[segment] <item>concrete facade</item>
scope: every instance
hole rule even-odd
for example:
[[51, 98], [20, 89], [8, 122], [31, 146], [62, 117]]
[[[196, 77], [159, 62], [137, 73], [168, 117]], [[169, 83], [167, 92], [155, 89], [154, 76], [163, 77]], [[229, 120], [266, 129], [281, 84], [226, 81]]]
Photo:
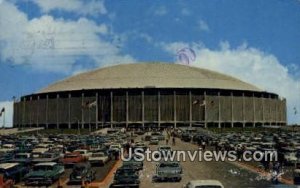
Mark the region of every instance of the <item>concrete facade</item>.
[[[196, 89], [163, 89], [150, 88], [146, 89], [93, 90], [42, 94], [36, 94], [22, 97], [20, 102], [14, 103], [14, 127], [34, 127], [57, 128], [86, 128], [97, 129], [101, 127], [164, 127], [168, 126], [177, 127], [187, 126], [194, 127], [200, 126], [207, 127], [250, 127], [266, 125], [286, 125], [286, 103], [285, 99], [280, 99], [277, 95], [264, 92], [238, 91], [234, 90]], [[95, 105], [86, 105], [94, 102]]]

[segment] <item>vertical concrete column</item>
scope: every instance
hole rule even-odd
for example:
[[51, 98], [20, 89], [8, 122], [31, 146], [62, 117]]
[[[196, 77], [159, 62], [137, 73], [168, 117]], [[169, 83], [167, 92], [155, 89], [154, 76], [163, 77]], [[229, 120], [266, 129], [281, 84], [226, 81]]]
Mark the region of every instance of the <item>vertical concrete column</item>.
[[242, 98], [242, 104], [243, 112], [242, 110], [243, 114], [243, 128], [245, 128], [245, 122], [246, 120], [245, 115], [246, 117], [245, 110], [245, 94], [243, 91]]
[[252, 96], [253, 108], [253, 127], [255, 127], [256, 121], [256, 113], [255, 115], [256, 110], [255, 101], [255, 97], [254, 92]]
[[101, 97], [101, 114], [102, 124], [101, 122], [102, 126], [102, 130], [104, 128], [104, 124], [105, 118], [104, 110], [103, 97]]
[[81, 129], [84, 129], [84, 106], [85, 108], [84, 99], [84, 93], [82, 93], [81, 98], [82, 99], [81, 102]]
[[36, 117], [37, 115], [36, 123], [36, 127], [39, 127], [39, 112], [40, 108], [39, 110], [40, 101], [40, 97], [38, 94], [37, 101], [38, 99], [37, 104], [37, 112]]
[[206, 91], [204, 91], [204, 103], [205, 101], [204, 106], [204, 127], [207, 128], [207, 103], [208, 105], [206, 95]]
[[47, 93], [46, 98], [46, 128], [48, 129], [49, 128], [48, 125], [48, 114], [49, 108], [48, 110], [49, 104], [49, 97]]
[[25, 115], [26, 111], [25, 106], [26, 99], [27, 98], [23, 97], [22, 104], [22, 109], [23, 107], [22, 112], [22, 126], [25, 127]]
[[68, 120], [68, 129], [71, 129], [71, 93], [69, 93], [68, 96], [68, 117], [69, 115]]
[[233, 129], [234, 125], [234, 106], [233, 99], [234, 101], [233, 93], [232, 91], [231, 94], [231, 126]]
[[141, 92], [142, 102], [142, 126], [144, 130], [145, 122], [145, 111], [144, 96], [144, 91]]
[[59, 129], [59, 115], [58, 102], [60, 96], [58, 95], [60, 94], [57, 94], [56, 99], [56, 128]]
[[275, 116], [276, 126], [280, 125], [279, 124], [278, 119], [279, 121], [278, 110], [278, 99], [277, 99], [275, 104], [276, 104], [275, 108], [276, 106], [275, 111]]
[[269, 121], [268, 119], [269, 123], [270, 127], [271, 125], [271, 124], [273, 121], [273, 117], [272, 113], [273, 115], [272, 110], [272, 104], [271, 106], [272, 102], [271, 96], [270, 93], [268, 98], [269, 102], [268, 105], [269, 103]]
[[[33, 113], [32, 109], [30, 109], [29, 116], [29, 123], [30, 129], [32, 126], [32, 113]], [[32, 96], [30, 96], [30, 101], [32, 106]]]
[[99, 116], [98, 112], [99, 114], [98, 103], [98, 93], [97, 91], [95, 95], [96, 101], [95, 99], [96, 103], [95, 116], [95, 129], [98, 130], [99, 129], [98, 122], [98, 114]]
[[111, 90], [110, 95], [110, 108], [111, 112], [110, 119], [111, 128], [113, 128], [113, 93]]
[[189, 92], [189, 126], [192, 127], [192, 98], [191, 89]]
[[218, 128], [221, 128], [221, 101], [220, 98], [221, 100], [220, 93], [221, 92], [218, 92]]
[[126, 91], [126, 130], [128, 128], [129, 116], [129, 102], [128, 91]]
[[264, 102], [264, 96], [262, 93], [261, 97], [262, 103], [262, 126], [266, 125], [265, 124], [265, 114], [264, 109], [265, 111]]
[[176, 91], [173, 91], [174, 106], [174, 128], [177, 128], [177, 123], [176, 110]]
[[160, 91], [158, 91], [158, 125], [159, 129], [161, 125], [161, 102], [160, 95]]

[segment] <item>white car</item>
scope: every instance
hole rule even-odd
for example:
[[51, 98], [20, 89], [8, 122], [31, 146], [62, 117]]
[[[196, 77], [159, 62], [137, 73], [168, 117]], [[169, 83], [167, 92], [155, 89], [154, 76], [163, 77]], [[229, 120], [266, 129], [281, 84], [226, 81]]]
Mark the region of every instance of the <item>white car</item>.
[[7, 152], [11, 152], [15, 150], [16, 150], [16, 148], [14, 144], [3, 144], [1, 148], [0, 147], [0, 151], [6, 153]]
[[78, 150], [74, 150], [73, 152], [77, 152], [81, 154], [85, 159], [89, 159], [89, 158], [92, 154], [92, 153], [85, 149], [76, 149]]
[[99, 152], [95, 153], [91, 153], [93, 154], [88, 158], [90, 159], [88, 159], [91, 164], [94, 165], [104, 165], [109, 161], [109, 157], [103, 152]]
[[183, 187], [186, 188], [205, 188], [209, 187], [218, 188], [224, 188], [224, 187], [220, 181], [216, 180], [194, 180], [189, 182]]
[[47, 144], [40, 144], [38, 145], [33, 149], [31, 153], [33, 158], [37, 158], [42, 154], [49, 151], [50, 150], [50, 146]]

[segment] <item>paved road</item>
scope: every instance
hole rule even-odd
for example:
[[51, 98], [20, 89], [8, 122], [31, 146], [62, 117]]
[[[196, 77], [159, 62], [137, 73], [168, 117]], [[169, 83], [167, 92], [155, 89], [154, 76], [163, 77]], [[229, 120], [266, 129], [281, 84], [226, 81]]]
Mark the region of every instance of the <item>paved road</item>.
[[[191, 180], [200, 179], [215, 179], [221, 181], [226, 188], [233, 187], [231, 188], [254, 187], [269, 187], [273, 185], [270, 182], [263, 179], [258, 175], [239, 168], [229, 163], [225, 162], [193, 162], [188, 160], [185, 162], [181, 162], [183, 169], [183, 177], [180, 183], [152, 183], [152, 176], [154, 175], [155, 169], [157, 163], [144, 161], [144, 169], [141, 173], [141, 188], [153, 187], [160, 188], [182, 188], [184, 184]], [[173, 146], [173, 150], [179, 150], [184, 148], [184, 150], [198, 150], [198, 147], [190, 143], [181, 142], [178, 138], [177, 140], [176, 146]], [[150, 149], [153, 150], [157, 148], [157, 146], [150, 146]], [[161, 142], [162, 145], [166, 143]]]

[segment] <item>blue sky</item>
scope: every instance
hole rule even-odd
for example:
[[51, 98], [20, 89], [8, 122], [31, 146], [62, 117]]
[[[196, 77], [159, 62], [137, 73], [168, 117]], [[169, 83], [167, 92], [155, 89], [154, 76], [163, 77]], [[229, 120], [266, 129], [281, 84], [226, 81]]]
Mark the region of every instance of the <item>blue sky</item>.
[[232, 0], [194, 0], [184, 1], [156, 0], [152, 1], [140, 0], [125, 1], [113, 0], [105, 1], [89, 0], [0, 0], [0, 89], [0, 101], [10, 100], [14, 96], [18, 97], [35, 92], [53, 82], [77, 73], [99, 67], [122, 63], [157, 62], [178, 63], [176, 52], [180, 49], [186, 47], [192, 48], [196, 54], [196, 60], [188, 65], [202, 67], [229, 74], [256, 85], [265, 90], [277, 93], [288, 99], [289, 122], [300, 122], [300, 115], [293, 115], [294, 106], [300, 111], [300, 90], [299, 86], [300, 66], [300, 0], [251, 0], [246, 1]]

